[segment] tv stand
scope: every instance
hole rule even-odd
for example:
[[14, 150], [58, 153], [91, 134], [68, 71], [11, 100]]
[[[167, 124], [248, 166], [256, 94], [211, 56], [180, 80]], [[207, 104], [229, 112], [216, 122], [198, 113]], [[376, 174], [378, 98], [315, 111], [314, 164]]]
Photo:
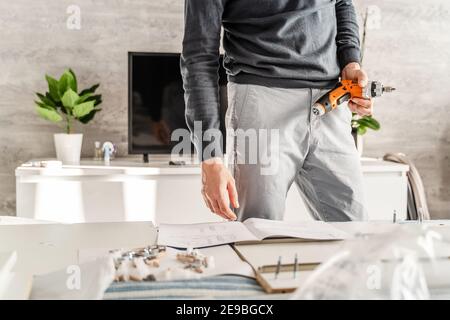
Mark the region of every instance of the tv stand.
[[[204, 204], [200, 191], [202, 187], [201, 170], [198, 165], [169, 166], [170, 156], [150, 154], [150, 164], [143, 164], [140, 154], [133, 158], [115, 158], [108, 164], [90, 159], [81, 161], [80, 165], [64, 165], [60, 168], [33, 167], [28, 163], [16, 168], [16, 188], [17, 216], [27, 218], [68, 223], [119, 221], [153, 221], [157, 223], [199, 223], [212, 221], [215, 217]], [[408, 166], [374, 159], [361, 159], [364, 182], [367, 189], [367, 207], [370, 220], [383, 220], [392, 222], [394, 210], [398, 221], [407, 219], [407, 176]], [[293, 221], [312, 220], [297, 189], [292, 187], [287, 196], [285, 219]]]
[[146, 154], [143, 154], [143, 162], [145, 163], [149, 163], [149, 158], [148, 154], [144, 153]]

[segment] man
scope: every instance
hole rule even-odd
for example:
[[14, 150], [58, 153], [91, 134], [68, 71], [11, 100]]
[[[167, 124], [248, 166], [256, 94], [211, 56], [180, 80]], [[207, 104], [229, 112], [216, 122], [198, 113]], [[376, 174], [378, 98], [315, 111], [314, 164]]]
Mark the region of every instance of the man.
[[[270, 219], [282, 219], [286, 195], [292, 183], [296, 183], [314, 218], [327, 221], [365, 220], [362, 175], [359, 160], [351, 134], [351, 111], [364, 115], [372, 114], [372, 101], [354, 98], [348, 103], [349, 108], [341, 107], [321, 117], [314, 116], [310, 110], [314, 102], [337, 83], [339, 78], [356, 80], [360, 86], [365, 86], [368, 80], [366, 75], [360, 68], [359, 34], [355, 11], [352, 0], [185, 0], [185, 28], [181, 66], [184, 83], [187, 121], [201, 161], [204, 201], [211, 211], [224, 218], [231, 220], [255, 217]], [[255, 164], [236, 160], [249, 157], [249, 149], [242, 155], [243, 140], [235, 132], [244, 132], [251, 130], [278, 130], [279, 136], [276, 140], [278, 169], [272, 174], [262, 174], [261, 152]], [[227, 130], [232, 133], [227, 136], [227, 154], [231, 156], [232, 171], [227, 168], [222, 159], [223, 154], [213, 130], [219, 128], [218, 68], [221, 27], [223, 27], [224, 66], [227, 70], [229, 81], [228, 93]], [[274, 147], [263, 146], [258, 140], [258, 147], [265, 152]]]

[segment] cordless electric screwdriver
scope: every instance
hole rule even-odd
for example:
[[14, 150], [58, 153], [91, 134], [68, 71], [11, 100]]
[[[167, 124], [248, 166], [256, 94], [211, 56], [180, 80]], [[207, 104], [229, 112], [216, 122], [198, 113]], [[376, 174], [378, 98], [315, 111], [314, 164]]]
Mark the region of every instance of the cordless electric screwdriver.
[[360, 87], [356, 81], [348, 80], [343, 80], [338, 83], [336, 87], [321, 97], [313, 106], [312, 113], [319, 116], [331, 111], [344, 102], [356, 97], [357, 98], [368, 99], [381, 96], [384, 92], [391, 92], [395, 90], [395, 88], [388, 86], [383, 86], [379, 81], [369, 81], [366, 87]]

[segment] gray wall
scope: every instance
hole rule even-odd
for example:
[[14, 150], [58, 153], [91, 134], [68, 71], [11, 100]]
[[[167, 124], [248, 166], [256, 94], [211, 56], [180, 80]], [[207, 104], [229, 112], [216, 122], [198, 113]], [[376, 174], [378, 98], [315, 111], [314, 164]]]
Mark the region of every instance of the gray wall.
[[[46, 88], [44, 73], [57, 76], [67, 67], [73, 68], [78, 75], [82, 87], [101, 82], [100, 90], [104, 98], [103, 109], [89, 125], [78, 127], [85, 135], [83, 150], [85, 156], [93, 154], [93, 141], [111, 140], [119, 144], [119, 149], [123, 153], [127, 153], [127, 91], [128, 51], [147, 51], [176, 52], [181, 50], [183, 1], [178, 0], [41, 0], [0, 1], [0, 111], [0, 214], [13, 214], [15, 210], [15, 185], [14, 168], [27, 159], [53, 156], [55, 152], [53, 144], [53, 133], [61, 131], [58, 127], [41, 119], [36, 116], [33, 103], [35, 91], [43, 92]], [[66, 29], [67, 7], [73, 3], [81, 7], [81, 30], [70, 30]]]
[[415, 162], [422, 176], [427, 192], [429, 207], [434, 218], [450, 218], [450, 60], [450, 0], [440, 0], [414, 1], [408, 0], [357, 0], [360, 10], [369, 5], [377, 5], [381, 12], [380, 30], [367, 30], [366, 55], [363, 62], [371, 78], [396, 86], [398, 91], [393, 94], [383, 97], [376, 101], [375, 115], [382, 124], [382, 131], [367, 134], [365, 141], [365, 155], [379, 156], [387, 152], [403, 152]]
[[[104, 96], [103, 110], [90, 125], [78, 128], [85, 134], [83, 155], [91, 155], [93, 141], [109, 139], [118, 142], [121, 152], [126, 154], [127, 128], [127, 51], [179, 51], [181, 47], [183, 0], [78, 0], [74, 1], [46, 0], [0, 1], [0, 137], [0, 214], [14, 214], [15, 206], [14, 167], [31, 158], [48, 157], [54, 154], [52, 134], [59, 131], [57, 127], [37, 118], [33, 110], [33, 91], [45, 91], [44, 73], [57, 75], [70, 66], [78, 73], [81, 86], [101, 82], [101, 91]], [[388, 151], [405, 152], [416, 162], [424, 179], [433, 216], [450, 218], [450, 189], [447, 182], [450, 178], [450, 122], [450, 71], [449, 2], [445, 0], [431, 0], [424, 2], [405, 0], [389, 0], [377, 1], [355, 0], [361, 11], [365, 5], [375, 4], [381, 9], [381, 29], [369, 30], [365, 65], [371, 77], [396, 86], [399, 90], [396, 94], [378, 100], [376, 116], [382, 123], [383, 131], [367, 134], [365, 155], [380, 156]], [[66, 29], [66, 7], [73, 3], [79, 5], [82, 11], [82, 28], [78, 31]]]

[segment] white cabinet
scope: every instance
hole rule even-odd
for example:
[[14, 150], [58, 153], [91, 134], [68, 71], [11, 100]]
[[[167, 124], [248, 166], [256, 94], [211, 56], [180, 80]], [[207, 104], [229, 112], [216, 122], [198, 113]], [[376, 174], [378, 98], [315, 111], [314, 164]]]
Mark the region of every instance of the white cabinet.
[[[204, 205], [200, 192], [200, 170], [198, 166], [190, 165], [175, 167], [168, 165], [168, 159], [160, 158], [147, 164], [142, 163], [139, 159], [120, 159], [112, 161], [107, 167], [102, 162], [82, 161], [80, 165], [51, 169], [22, 165], [16, 169], [17, 216], [36, 219], [64, 222], [151, 221], [158, 223], [193, 223], [219, 220], [216, 216], [210, 213]], [[398, 219], [406, 219], [407, 182], [406, 178], [407, 166], [364, 158], [362, 161], [370, 220], [392, 220], [392, 213], [396, 209]], [[292, 187], [288, 196], [285, 220], [302, 220], [310, 218], [296, 189]]]
[[[395, 210], [397, 220], [406, 220], [407, 214], [407, 178], [406, 174], [410, 168], [406, 165], [398, 164], [374, 159], [362, 158], [362, 166], [364, 181], [366, 204], [369, 220], [385, 220], [392, 221]], [[296, 188], [292, 187], [288, 194], [286, 205], [285, 220], [299, 220], [295, 217], [301, 212], [301, 219], [311, 219]]]

